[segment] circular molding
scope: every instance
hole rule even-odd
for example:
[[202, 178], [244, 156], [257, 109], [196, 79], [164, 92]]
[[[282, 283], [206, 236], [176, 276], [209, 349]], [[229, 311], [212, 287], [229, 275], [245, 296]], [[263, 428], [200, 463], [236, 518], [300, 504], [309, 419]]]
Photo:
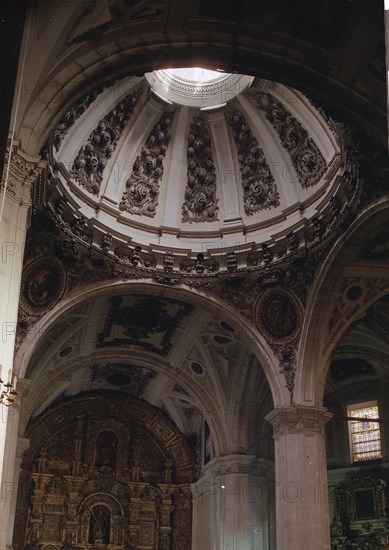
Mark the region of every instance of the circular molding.
[[269, 289], [258, 299], [255, 309], [255, 318], [256, 326], [266, 339], [272, 343], [281, 344], [289, 343], [297, 336], [300, 331], [302, 323], [302, 309], [296, 298], [290, 293], [282, 289], [273, 290]]
[[253, 82], [254, 77], [246, 75], [223, 73], [221, 72], [219, 78], [215, 78], [208, 81], [197, 82], [177, 76], [166, 70], [161, 70], [151, 73], [146, 73], [145, 76], [150, 85], [157, 95], [170, 102], [181, 105], [193, 107], [210, 108], [220, 106], [238, 95]]
[[61, 299], [66, 287], [66, 274], [59, 261], [51, 257], [45, 257], [32, 261], [24, 270], [22, 276], [20, 302], [22, 310], [27, 313], [33, 315], [40, 315], [48, 311]]

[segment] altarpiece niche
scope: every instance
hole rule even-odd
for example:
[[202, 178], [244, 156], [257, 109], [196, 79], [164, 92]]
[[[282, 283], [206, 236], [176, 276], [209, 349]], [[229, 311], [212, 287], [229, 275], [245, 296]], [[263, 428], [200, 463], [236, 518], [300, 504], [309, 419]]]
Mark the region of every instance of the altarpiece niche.
[[194, 461], [192, 451], [174, 423], [160, 411], [145, 402], [117, 394], [108, 396], [96, 394], [65, 400], [51, 407], [30, 423], [26, 435], [30, 440], [30, 448], [25, 452], [20, 479], [16, 515], [16, 525], [13, 544], [14, 550], [87, 550], [133, 550], [137, 549], [186, 550], [191, 547], [191, 525], [192, 521], [190, 483], [194, 481]]

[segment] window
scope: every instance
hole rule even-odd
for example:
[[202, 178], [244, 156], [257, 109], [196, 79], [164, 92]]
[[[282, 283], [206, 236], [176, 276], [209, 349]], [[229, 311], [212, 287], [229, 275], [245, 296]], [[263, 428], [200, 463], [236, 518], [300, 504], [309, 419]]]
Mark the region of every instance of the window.
[[374, 421], [374, 419], [379, 419], [379, 411], [377, 401], [372, 401], [348, 406], [347, 412], [349, 418], [355, 418], [355, 420], [349, 420], [349, 431], [352, 459], [354, 463], [379, 459], [382, 459], [381, 438], [379, 423]]

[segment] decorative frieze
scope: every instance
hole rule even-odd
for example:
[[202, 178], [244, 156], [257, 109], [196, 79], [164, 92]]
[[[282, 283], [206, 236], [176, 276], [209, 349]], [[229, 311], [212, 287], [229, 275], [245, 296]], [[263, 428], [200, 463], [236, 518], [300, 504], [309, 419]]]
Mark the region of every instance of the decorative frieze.
[[243, 198], [245, 211], [247, 215], [252, 215], [261, 210], [273, 207], [277, 207], [280, 203], [279, 196], [275, 182], [269, 166], [266, 161], [264, 153], [258, 144], [257, 140], [253, 135], [242, 113], [236, 110], [230, 117], [231, 127], [238, 151], [243, 190]]
[[307, 188], [316, 184], [325, 172], [327, 167], [324, 157], [315, 143], [309, 136], [307, 132], [292, 114], [278, 101], [270, 93], [260, 92], [255, 95], [255, 100], [258, 108], [265, 112], [266, 117], [270, 122], [279, 135], [283, 147], [288, 151], [297, 174], [300, 183], [303, 188]]
[[170, 132], [174, 117], [175, 111], [170, 111], [164, 113], [150, 134], [146, 144], [142, 149], [134, 164], [132, 173], [126, 184], [126, 189], [123, 195], [120, 205], [120, 209], [133, 214], [155, 216], [156, 208], [158, 203], [159, 189], [163, 174], [163, 161], [166, 154], [170, 136]]
[[206, 120], [202, 117], [195, 117], [191, 123], [188, 141], [187, 156], [188, 161], [187, 184], [185, 191], [185, 199], [182, 209], [182, 222], [211, 222], [217, 220], [218, 210], [216, 192], [216, 176], [211, 147], [211, 140], [209, 132], [206, 126]]
[[128, 95], [121, 101], [99, 122], [97, 127], [91, 134], [86, 144], [82, 146], [74, 161], [71, 171], [74, 180], [82, 186], [90, 193], [98, 195], [103, 178], [103, 172], [107, 162], [113, 153], [125, 127], [129, 121], [141, 94], [141, 89], [139, 89]]

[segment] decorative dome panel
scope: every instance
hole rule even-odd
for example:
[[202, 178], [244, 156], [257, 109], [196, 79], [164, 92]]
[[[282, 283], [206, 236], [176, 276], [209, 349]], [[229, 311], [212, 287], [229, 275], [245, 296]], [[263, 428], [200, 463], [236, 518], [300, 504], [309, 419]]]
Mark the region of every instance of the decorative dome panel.
[[309, 244], [329, 223], [334, 225], [334, 215], [343, 208], [344, 199], [336, 197], [343, 182], [346, 163], [336, 125], [297, 91], [277, 83], [240, 75], [213, 75], [209, 82], [184, 81], [167, 71], [159, 71], [140, 77], [129, 77], [101, 86], [91, 91], [63, 116], [52, 136], [49, 157], [56, 186], [49, 201], [70, 227], [77, 218], [92, 231], [97, 245], [104, 242], [108, 251], [123, 245], [155, 256], [154, 264], [163, 267], [166, 254], [177, 254], [179, 262], [207, 252], [217, 261], [219, 255], [233, 252], [245, 258], [257, 250], [271, 249], [282, 241], [287, 249]]

